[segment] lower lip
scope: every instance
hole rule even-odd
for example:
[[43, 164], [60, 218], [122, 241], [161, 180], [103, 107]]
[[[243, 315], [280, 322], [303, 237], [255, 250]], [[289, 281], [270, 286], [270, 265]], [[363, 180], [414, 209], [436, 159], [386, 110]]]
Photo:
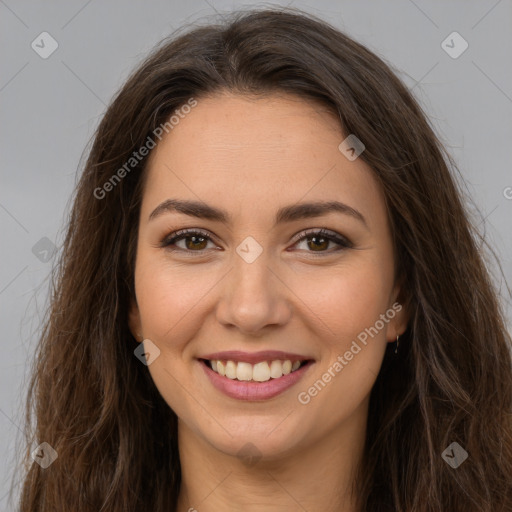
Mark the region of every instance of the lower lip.
[[298, 382], [305, 374], [312, 365], [314, 361], [310, 361], [298, 369], [290, 373], [279, 378], [263, 382], [257, 382], [241, 381], [230, 379], [219, 374], [211, 369], [205, 361], [201, 360], [199, 362], [207, 376], [210, 380], [214, 387], [228, 396], [236, 399], [250, 401], [258, 401], [270, 399], [280, 394]]

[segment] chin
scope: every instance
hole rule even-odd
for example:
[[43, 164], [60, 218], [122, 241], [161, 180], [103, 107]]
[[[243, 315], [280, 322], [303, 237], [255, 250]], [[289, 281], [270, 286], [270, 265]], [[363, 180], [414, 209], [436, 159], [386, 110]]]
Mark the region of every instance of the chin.
[[254, 417], [233, 418], [227, 424], [223, 424], [226, 430], [216, 424], [213, 428], [211, 424], [202, 426], [198, 432], [205, 441], [217, 450], [227, 455], [243, 459], [254, 459], [271, 461], [284, 458], [294, 453], [300, 441], [303, 437], [295, 424], [289, 418], [283, 421], [286, 415], [279, 418], [274, 417], [266, 419], [260, 416]]

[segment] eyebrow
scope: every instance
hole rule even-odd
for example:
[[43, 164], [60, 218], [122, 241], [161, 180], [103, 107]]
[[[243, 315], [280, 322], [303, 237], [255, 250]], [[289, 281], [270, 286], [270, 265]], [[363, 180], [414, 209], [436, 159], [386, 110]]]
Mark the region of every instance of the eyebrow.
[[[365, 218], [359, 211], [348, 205], [338, 201], [327, 201], [325, 202], [314, 202], [298, 203], [280, 208], [277, 212], [274, 221], [274, 226], [281, 224], [303, 219], [318, 217], [334, 212], [350, 216], [360, 221], [368, 228], [368, 225]], [[178, 212], [192, 217], [216, 221], [224, 223], [229, 223], [232, 219], [230, 214], [225, 210], [211, 206], [199, 201], [189, 200], [167, 199], [156, 207], [149, 216], [148, 221], [152, 220], [167, 212]]]

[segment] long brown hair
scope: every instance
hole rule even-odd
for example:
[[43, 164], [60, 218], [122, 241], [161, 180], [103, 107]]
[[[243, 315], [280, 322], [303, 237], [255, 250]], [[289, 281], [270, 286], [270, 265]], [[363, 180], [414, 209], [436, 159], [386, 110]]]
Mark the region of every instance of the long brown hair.
[[[289, 93], [320, 102], [337, 114], [345, 134], [355, 134], [367, 147], [360, 157], [371, 167], [385, 194], [395, 245], [396, 267], [410, 321], [396, 356], [389, 346], [371, 394], [366, 447], [357, 484], [360, 509], [365, 512], [512, 511], [512, 365], [510, 345], [496, 293], [483, 261], [477, 234], [462, 203], [463, 195], [452, 174], [456, 167], [435, 134], [420, 106], [386, 63], [370, 51], [318, 18], [294, 9], [275, 8], [237, 12], [221, 23], [196, 27], [162, 42], [132, 75], [112, 101], [99, 126], [76, 190], [61, 255], [55, 269], [50, 306], [36, 353], [26, 408], [26, 462], [30, 464], [30, 450], [39, 443], [48, 442], [59, 456], [47, 470], [37, 464], [28, 465], [21, 492], [20, 512], [108, 511], [114, 512], [175, 510], [180, 481], [176, 415], [160, 396], [147, 370], [132, 353], [138, 345], [128, 328], [128, 307], [134, 295], [134, 269], [138, 219], [146, 158], [136, 164], [101, 197], [98, 192], [173, 112], [188, 101], [226, 90], [243, 94]], [[470, 456], [455, 470], [441, 455], [452, 442], [457, 442]]]

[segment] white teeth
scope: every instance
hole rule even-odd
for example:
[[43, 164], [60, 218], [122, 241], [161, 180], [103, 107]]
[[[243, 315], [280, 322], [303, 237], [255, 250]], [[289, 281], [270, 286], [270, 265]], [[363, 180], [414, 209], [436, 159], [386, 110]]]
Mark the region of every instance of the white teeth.
[[244, 381], [248, 381], [252, 379], [253, 377], [253, 370], [251, 364], [244, 362], [239, 362], [237, 365], [236, 374], [236, 378], [239, 380]]
[[235, 379], [237, 375], [237, 365], [235, 362], [231, 361], [227, 361], [226, 364], [225, 376], [231, 379]]
[[261, 362], [254, 365], [252, 369], [252, 380], [260, 382], [264, 382], [270, 380], [270, 368], [267, 362]]
[[277, 360], [271, 362], [270, 369], [270, 376], [273, 378], [278, 378], [282, 376], [283, 374], [281, 361]]
[[295, 371], [301, 366], [301, 361], [283, 360], [274, 360], [269, 362], [265, 361], [253, 365], [246, 362], [238, 362], [230, 361], [212, 360], [210, 363], [212, 370], [221, 375], [233, 380], [236, 379], [240, 381], [248, 381], [265, 382], [271, 379], [276, 379]]

